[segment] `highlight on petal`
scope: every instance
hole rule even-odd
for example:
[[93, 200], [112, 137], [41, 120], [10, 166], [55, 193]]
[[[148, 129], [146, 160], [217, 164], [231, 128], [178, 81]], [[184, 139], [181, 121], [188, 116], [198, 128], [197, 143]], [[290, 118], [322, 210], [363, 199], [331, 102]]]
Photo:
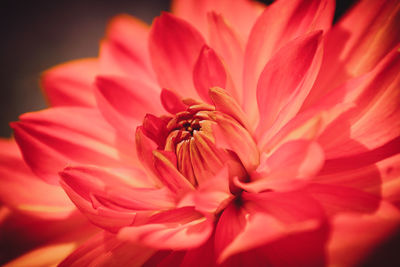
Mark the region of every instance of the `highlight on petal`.
[[326, 93], [330, 92], [350, 78], [355, 77], [370, 71], [392, 50], [397, 46], [400, 41], [398, 30], [400, 23], [400, 5], [398, 1], [394, 0], [378, 1], [369, 0], [356, 2], [355, 6], [340, 20], [334, 26], [331, 32], [328, 33], [325, 44], [325, 50], [323, 64], [315, 85], [306, 102], [307, 105], [315, 103], [324, 97]]
[[95, 106], [94, 89], [94, 81], [100, 70], [98, 60], [94, 58], [86, 59], [77, 60], [62, 64], [45, 71], [42, 75], [41, 80], [41, 85], [51, 106]]
[[[321, 38], [321, 31], [296, 39], [280, 49], [268, 63], [261, 74], [257, 87], [257, 101], [259, 112], [259, 123], [256, 131], [256, 135], [261, 142], [269, 136], [275, 133], [295, 115], [299, 111], [304, 100], [310, 91], [319, 69], [322, 55], [320, 46]], [[287, 73], [292, 73], [288, 77]]]
[[182, 18], [188, 21], [198, 28], [204, 36], [207, 36], [207, 14], [210, 12], [215, 12], [223, 15], [228, 21], [238, 32], [243, 39], [247, 38], [251, 28], [259, 14], [263, 11], [264, 6], [255, 1], [239, 0], [234, 1], [224, 0], [220, 0], [216, 1], [212, 0], [173, 0], [172, 7], [173, 13]]
[[281, 0], [274, 3], [264, 10], [253, 27], [245, 51], [244, 76], [244, 106], [246, 113], [252, 117], [256, 116], [257, 109], [253, 106], [253, 102], [256, 92], [258, 78], [266, 64], [274, 54], [290, 41], [314, 31], [321, 30], [325, 31], [329, 29], [333, 18], [334, 8], [334, 1], [330, 0], [297, 0], [285, 1]]
[[160, 17], [155, 20], [150, 33], [149, 48], [152, 64], [157, 76], [160, 86], [164, 88], [169, 88], [186, 96], [196, 98], [197, 94], [192, 79], [192, 71], [194, 67], [201, 50], [205, 43], [203, 38], [199, 32], [188, 23], [174, 16], [164, 12]]
[[[344, 156], [349, 156], [365, 152], [367, 148], [368, 150], [375, 149], [396, 138], [400, 132], [400, 123], [398, 119], [400, 110], [400, 92], [398, 89], [400, 81], [398, 74], [400, 70], [400, 54], [397, 47], [371, 72], [355, 90], [357, 94], [353, 94], [354, 101], [355, 106], [342, 114], [328, 126], [318, 139], [319, 143], [323, 146], [328, 158], [336, 158]], [[392, 151], [399, 151], [394, 147], [388, 149]]]
[[0, 202], [19, 211], [32, 216], [47, 219], [65, 219], [76, 209], [65, 195], [61, 188], [46, 183], [38, 178], [26, 165], [23, 160], [16, 143], [11, 139], [0, 139]]

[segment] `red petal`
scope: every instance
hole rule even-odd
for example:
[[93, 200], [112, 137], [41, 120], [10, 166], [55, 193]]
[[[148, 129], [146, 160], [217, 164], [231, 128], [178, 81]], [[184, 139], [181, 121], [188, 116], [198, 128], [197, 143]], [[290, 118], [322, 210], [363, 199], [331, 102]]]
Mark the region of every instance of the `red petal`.
[[397, 230], [400, 223], [400, 215], [398, 209], [382, 201], [379, 208], [375, 213], [361, 216], [358, 214], [344, 214], [336, 216], [333, 221], [332, 224], [331, 236], [327, 247], [328, 257], [332, 266], [355, 266], [362, 260], [372, 252], [372, 250], [384, 241]]
[[[244, 103], [245, 111], [249, 113], [251, 117], [256, 116], [257, 107], [254, 106], [254, 99], [256, 95], [257, 81], [265, 65], [276, 52], [290, 41], [300, 36], [319, 29], [325, 30], [329, 29], [332, 21], [334, 10], [334, 1], [328, 0], [294, 0], [290, 1], [277, 1], [266, 9], [263, 14], [259, 17], [251, 32], [247, 45], [245, 54], [244, 77]], [[290, 73], [285, 66], [285, 74]], [[292, 67], [292, 64], [287, 65]]]
[[197, 94], [194, 87], [192, 77], [193, 69], [204, 42], [202, 36], [190, 24], [167, 13], [164, 13], [154, 21], [150, 35], [149, 46], [152, 63], [161, 87], [170, 89], [180, 93], [186, 97], [191, 97], [196, 98]]
[[16, 140], [21, 149], [24, 159], [34, 172], [36, 174], [47, 182], [54, 184], [58, 184], [58, 172], [62, 170], [68, 164], [76, 162], [87, 164], [91, 164], [107, 166], [119, 166], [135, 164], [135, 156], [128, 148], [128, 144], [118, 144], [114, 143], [115, 137], [115, 131], [104, 120], [96, 110], [70, 107], [72, 108], [54, 108], [45, 110], [40, 112], [30, 113], [21, 116], [21, 121], [12, 124], [14, 131]]
[[243, 92], [238, 88], [242, 88], [242, 83], [244, 55], [244, 46], [242, 42], [230, 26], [226, 22], [222, 16], [213, 12], [208, 15], [208, 21], [210, 30], [210, 45], [216, 52], [222, 60], [229, 75], [233, 82], [233, 86], [231, 85], [229, 80], [227, 83], [227, 87], [223, 89], [226, 89], [241, 105]]
[[303, 185], [305, 181], [311, 180], [321, 169], [324, 163], [324, 155], [322, 149], [317, 143], [304, 140], [297, 140], [286, 143], [279, 148], [263, 162], [260, 165], [255, 173], [253, 173], [251, 178], [253, 181], [249, 183], [244, 183], [237, 181], [239, 186], [251, 192], [260, 192], [266, 190], [271, 190], [278, 191], [285, 190], [290, 190]]
[[50, 185], [41, 180], [28, 168], [24, 162], [17, 146], [14, 140], [10, 140], [0, 139], [0, 177], [0, 202], [21, 212], [37, 217], [48, 219], [64, 219], [70, 215], [76, 209], [68, 199], [63, 191], [60, 187]]
[[187, 106], [183, 103], [181, 98], [172, 91], [171, 91], [167, 89], [162, 89], [161, 96], [161, 101], [163, 106], [165, 110], [174, 115], [175, 114], [186, 110]]
[[400, 35], [397, 33], [400, 26], [400, 3], [396, 0], [378, 1], [370, 0], [365, 1], [359, 1], [355, 7], [339, 21], [329, 33], [325, 42], [326, 46], [322, 68], [315, 85], [308, 98], [305, 105], [310, 105], [317, 102], [329, 92], [333, 90], [350, 77], [354, 77], [372, 70], [400, 41]]
[[95, 106], [94, 89], [95, 89], [94, 85], [95, 77], [99, 72], [99, 68], [97, 59], [84, 59], [80, 60], [72, 61], [52, 68], [43, 73], [41, 80], [41, 83], [49, 102], [53, 106]]
[[255, 1], [239, 0], [232, 1], [228, 0], [221, 0], [217, 1], [213, 0], [174, 0], [172, 6], [173, 13], [174, 13], [188, 21], [194, 25], [206, 36], [208, 28], [207, 27], [207, 14], [213, 11], [224, 16], [235, 29], [240, 33], [242, 38], [246, 39], [254, 22], [262, 10], [263, 6]]
[[161, 115], [163, 112], [161, 104], [157, 99], [159, 99], [159, 93], [158, 89], [145, 83], [141, 80], [115, 76], [97, 76], [96, 83], [98, 90], [97, 101], [100, 110], [106, 119], [127, 138], [131, 139], [134, 130], [140, 121], [142, 121], [145, 115], [149, 113], [157, 115]]
[[224, 67], [218, 57], [212, 49], [206, 46], [204, 46], [201, 51], [198, 59], [195, 65], [193, 73], [193, 81], [197, 91], [198, 95], [206, 102], [211, 103], [210, 99], [208, 95], [208, 90], [213, 87], [218, 87], [225, 88], [227, 76]]
[[312, 34], [296, 39], [278, 51], [265, 67], [260, 77], [257, 88], [257, 97], [260, 119], [256, 134], [262, 141], [278, 131], [285, 124], [296, 115], [310, 90], [314, 81], [320, 65], [321, 59], [321, 50], [320, 46], [321, 36], [321, 32], [314, 32]]

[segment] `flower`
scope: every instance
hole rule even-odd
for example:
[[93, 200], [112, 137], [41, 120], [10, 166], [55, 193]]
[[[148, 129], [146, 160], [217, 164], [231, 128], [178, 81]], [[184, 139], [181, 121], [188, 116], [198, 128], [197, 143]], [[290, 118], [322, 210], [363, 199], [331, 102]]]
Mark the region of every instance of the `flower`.
[[25, 161], [36, 175], [51, 185], [60, 185], [79, 210], [102, 231], [69, 255], [59, 266], [105, 265], [110, 266], [139, 265], [224, 266], [350, 266], [358, 264], [377, 245], [399, 227], [399, 166], [400, 144], [399, 103], [400, 61], [398, 32], [400, 8], [398, 1], [363, 1], [331, 29], [334, 2], [329, 0], [311, 1], [300, 0], [278, 1], [267, 7], [248, 1], [201, 1], [175, 0], [172, 14], [164, 13], [154, 21], [150, 29], [138, 20], [124, 15], [115, 18], [110, 24], [106, 38], [101, 44], [99, 59], [79, 60], [55, 67], [44, 74], [42, 82], [51, 107], [43, 111], [23, 115], [12, 127]]

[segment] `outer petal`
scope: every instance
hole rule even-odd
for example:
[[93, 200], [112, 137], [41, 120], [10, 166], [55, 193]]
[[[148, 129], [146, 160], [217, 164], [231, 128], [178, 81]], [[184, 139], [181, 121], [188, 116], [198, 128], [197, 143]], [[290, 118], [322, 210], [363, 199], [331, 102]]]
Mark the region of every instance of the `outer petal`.
[[68, 195], [78, 208], [95, 224], [101, 227], [114, 231], [123, 226], [130, 225], [134, 223], [140, 223], [141, 215], [146, 217], [147, 211], [157, 211], [174, 207], [174, 200], [168, 190], [163, 189], [159, 189], [152, 187], [151, 182], [145, 179], [145, 175], [140, 170], [120, 170], [114, 169], [110, 170], [87, 166], [88, 167], [67, 167], [60, 175], [62, 179], [61, 184]]
[[[352, 95], [355, 106], [349, 110], [345, 112], [329, 125], [321, 135], [318, 140], [324, 148], [328, 158], [334, 158], [353, 155], [373, 149], [377, 148], [392, 140], [400, 135], [400, 122], [398, 118], [400, 115], [400, 90], [398, 90], [400, 83], [400, 53], [397, 48], [386, 57], [384, 61], [380, 63], [374, 71], [370, 73], [361, 85], [356, 89], [356, 93]], [[390, 146], [387, 150], [400, 152], [398, 148]]]
[[233, 82], [233, 86], [228, 84], [226, 88], [230, 92], [241, 105], [243, 92], [238, 88], [242, 88], [242, 82], [244, 58], [244, 45], [232, 28], [227, 23], [222, 16], [213, 12], [207, 16], [210, 30], [210, 46], [214, 49], [225, 64], [225, 66]]
[[[376, 212], [372, 214], [364, 215], [345, 214], [335, 217], [332, 224], [332, 231], [330, 240], [328, 244], [328, 257], [330, 265], [335, 266], [353, 266], [369, 255], [377, 244], [380, 244], [390, 236], [397, 229], [400, 224], [400, 215], [398, 209], [395, 208], [387, 203], [382, 202]], [[348, 253], [350, 249], [352, 253]], [[385, 264], [384, 262], [379, 264]]]
[[44, 72], [41, 78], [41, 85], [51, 106], [95, 106], [94, 89], [95, 89], [94, 85], [95, 77], [99, 72], [99, 67], [98, 60], [93, 58], [94, 59], [84, 59], [73, 61], [56, 66]]
[[179, 250], [197, 247], [207, 241], [211, 234], [213, 229], [213, 225], [211, 221], [195, 210], [191, 207], [184, 207], [182, 208], [176, 209], [159, 213], [153, 216], [147, 221], [146, 225], [135, 227], [128, 227], [124, 228], [119, 232], [118, 237], [123, 240], [128, 240], [137, 241], [142, 244], [155, 248], [162, 249], [168, 249]]
[[251, 32], [247, 45], [245, 54], [244, 77], [244, 105], [245, 111], [255, 118], [257, 109], [253, 104], [256, 93], [257, 81], [265, 65], [276, 51], [288, 42], [300, 36], [319, 29], [326, 30], [330, 27], [334, 11], [334, 1], [328, 0], [300, 0], [282, 1], [277, 1], [266, 9], [258, 19]]
[[260, 115], [260, 119], [256, 134], [261, 144], [265, 142], [269, 137], [275, 133], [294, 116], [299, 111], [304, 100], [310, 91], [319, 69], [322, 55], [320, 46], [321, 36], [321, 32], [315, 32], [307, 36], [296, 39], [280, 49], [265, 67], [260, 77], [257, 88], [257, 101]]
[[327, 37], [326, 42], [326, 48], [322, 68], [314, 87], [311, 92], [305, 104], [307, 106], [317, 102], [327, 93], [334, 89], [350, 77], [354, 77], [372, 70], [400, 41], [399, 26], [400, 28], [400, 3], [395, 0], [376, 1], [371, 0], [359, 1], [355, 7], [337, 23]]
[[150, 84], [155, 85], [155, 77], [150, 65], [149, 54], [147, 50], [147, 43], [149, 31], [148, 25], [128, 15], [120, 15], [111, 20], [107, 30], [107, 39], [102, 41], [101, 43], [99, 59], [100, 64], [101, 74], [110, 75], [126, 75], [144, 80]]
[[118, 240], [116, 236], [102, 232], [81, 246], [65, 259], [59, 266], [61, 267], [72, 266], [76, 267], [83, 266], [111, 266], [109, 267], [126, 266], [128, 265], [133, 267], [140, 266], [154, 253], [154, 250], [132, 243]]
[[192, 72], [196, 61], [202, 48], [205, 43], [202, 36], [190, 24], [167, 13], [164, 13], [154, 21], [150, 35], [149, 46], [152, 63], [161, 87], [173, 90], [188, 97], [195, 97], [196, 99], [197, 94], [194, 87], [192, 77]]
[[96, 93], [97, 101], [99, 108], [103, 115], [108, 121], [112, 125], [124, 136], [129, 140], [132, 140], [133, 133], [137, 126], [143, 119], [146, 114], [149, 113], [157, 115], [163, 112], [162, 106], [159, 100], [159, 91], [152, 86], [147, 84], [139, 79], [132, 79], [127, 77], [113, 76], [98, 76], [96, 80], [96, 85], [98, 89]]
[[66, 197], [62, 189], [57, 186], [50, 185], [39, 179], [28, 167], [24, 162], [17, 146], [14, 140], [8, 140], [0, 139], [0, 202], [21, 212], [37, 217], [49, 219], [64, 219], [76, 209]]
[[46, 181], [53, 184], [57, 184], [59, 179], [58, 174], [67, 164], [78, 162], [86, 164], [95, 164], [107, 166], [121, 166], [131, 164], [135, 162], [131, 151], [128, 152], [127, 145], [114, 143], [115, 137], [115, 131], [108, 125], [97, 111], [93, 109], [73, 108], [54, 108], [39, 112], [26, 114], [20, 117], [21, 121], [12, 124], [14, 131], [16, 140], [21, 149], [24, 158], [27, 163], [35, 173]]
[[73, 242], [68, 243], [63, 243], [47, 245], [42, 247], [37, 248], [8, 263], [2, 266], [7, 267], [12, 267], [29, 266], [33, 267], [50, 266], [55, 266], [59, 263], [65, 258], [76, 248], [76, 244]]
[[249, 32], [257, 17], [262, 10], [262, 6], [254, 1], [242, 0], [231, 1], [227, 0], [174, 0], [172, 7], [173, 13], [181, 17], [195, 25], [206, 37], [207, 35], [207, 13], [214, 11], [214, 12], [222, 14], [229, 22], [236, 29], [243, 39], [247, 39]]

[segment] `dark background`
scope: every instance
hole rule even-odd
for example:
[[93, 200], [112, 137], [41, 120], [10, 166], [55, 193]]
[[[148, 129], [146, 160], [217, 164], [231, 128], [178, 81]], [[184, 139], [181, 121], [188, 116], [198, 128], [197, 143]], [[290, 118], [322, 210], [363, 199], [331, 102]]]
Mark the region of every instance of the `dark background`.
[[[107, 21], [115, 15], [121, 13], [127, 13], [140, 18], [150, 24], [155, 16], [159, 15], [161, 11], [169, 9], [169, 0], [116, 0], [112, 1], [100, 0], [84, 0], [80, 1], [52, 0], [39, 1], [2, 0], [0, 6], [0, 129], [0, 137], [8, 137], [12, 134], [8, 126], [8, 122], [17, 120], [19, 115], [26, 112], [41, 109], [47, 107], [38, 85], [40, 72], [65, 61], [87, 57], [96, 57], [98, 53], [98, 44], [104, 34]], [[364, 266], [400, 266], [398, 251], [400, 243], [400, 233], [374, 253]], [[338, 0], [335, 18], [336, 21], [351, 5], [354, 1]], [[265, 4], [273, 1], [265, 0]]]

